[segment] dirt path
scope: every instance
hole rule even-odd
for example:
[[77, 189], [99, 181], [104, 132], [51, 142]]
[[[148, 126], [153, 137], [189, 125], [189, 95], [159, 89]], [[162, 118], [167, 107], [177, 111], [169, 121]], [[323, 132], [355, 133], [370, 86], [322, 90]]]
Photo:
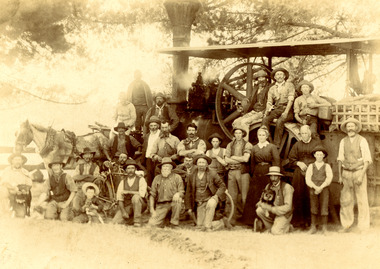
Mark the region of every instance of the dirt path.
[[246, 229], [240, 229], [233, 231], [222, 231], [210, 233], [199, 232], [188, 228], [175, 230], [167, 229], [150, 229], [146, 227], [139, 228], [109, 225], [85, 225], [52, 221], [25, 219], [27, 220], [12, 219], [10, 220], [0, 220], [0, 258], [1, 268], [179, 268], [183, 269], [192, 268], [322, 268], [379, 268], [380, 260], [380, 229], [372, 229], [366, 234], [340, 234], [332, 232], [325, 236], [320, 234], [314, 235], [308, 235], [300, 232], [282, 236], [273, 236], [269, 234], [255, 234]]

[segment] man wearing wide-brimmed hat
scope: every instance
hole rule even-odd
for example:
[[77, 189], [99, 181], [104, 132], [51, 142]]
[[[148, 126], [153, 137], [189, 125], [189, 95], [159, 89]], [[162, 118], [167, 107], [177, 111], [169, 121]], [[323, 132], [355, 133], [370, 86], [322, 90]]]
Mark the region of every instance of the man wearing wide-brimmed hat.
[[126, 92], [121, 92], [119, 95], [119, 102], [118, 102], [114, 116], [114, 120], [117, 125], [119, 122], [123, 122], [128, 128], [134, 128], [136, 120], [136, 110], [134, 105], [128, 100]]
[[109, 143], [109, 158], [114, 159], [112, 160], [117, 161], [119, 155], [123, 153], [132, 158], [136, 157], [135, 156], [135, 153], [141, 151], [141, 144], [132, 136], [126, 133], [128, 129], [128, 127], [122, 122], [120, 122], [114, 129], [117, 133], [117, 134], [111, 137]]
[[72, 207], [72, 201], [77, 191], [77, 187], [74, 181], [71, 176], [63, 171], [64, 164], [61, 157], [57, 156], [48, 164], [49, 170], [49, 178], [45, 182], [47, 193], [46, 198], [48, 202], [45, 214], [45, 219], [59, 219], [63, 221], [68, 221], [72, 220], [73, 216]]
[[[32, 187], [32, 180], [27, 170], [22, 167], [27, 162], [27, 158], [23, 155], [19, 153], [14, 153], [9, 156], [8, 161], [10, 164], [10, 166], [5, 168], [2, 174], [0, 184], [0, 216], [5, 217], [11, 212], [14, 212], [15, 216], [23, 218], [28, 214], [26, 203], [30, 205], [31, 199], [30, 190]], [[20, 186], [25, 186], [24, 190], [24, 194], [27, 202], [19, 203], [17, 201], [17, 195], [23, 195], [22, 190], [20, 190]], [[10, 212], [10, 207], [12, 209]]]
[[168, 157], [166, 157], [162, 159], [162, 163], [157, 166], [161, 169], [161, 173], [155, 177], [153, 181], [152, 186], [150, 193], [150, 207], [151, 217], [149, 221], [149, 225], [154, 226], [160, 226], [163, 224], [164, 220], [170, 211], [172, 212], [170, 223], [173, 228], [178, 227], [179, 223], [179, 219], [183, 196], [184, 198], [184, 185], [181, 176], [177, 174], [172, 172], [172, 169], [176, 167], [176, 164]]
[[142, 157], [143, 163], [145, 166], [147, 170], [147, 180], [148, 186], [151, 186], [154, 177], [155, 165], [155, 161], [152, 157], [152, 153], [154, 146], [156, 142], [159, 138], [161, 132], [160, 127], [161, 121], [157, 116], [153, 115], [149, 119], [146, 123], [146, 124], [149, 128], [149, 132], [144, 134], [143, 140], [144, 140], [142, 148]]
[[[232, 141], [227, 145], [226, 150], [225, 161], [228, 165], [228, 191], [230, 194], [234, 203], [238, 207], [241, 212], [243, 212], [245, 205], [249, 188], [249, 183], [250, 179], [249, 172], [249, 162], [252, 150], [252, 144], [242, 138], [247, 135], [245, 130], [236, 126], [233, 131], [234, 137]], [[235, 210], [234, 215], [231, 222], [234, 226], [237, 218], [237, 210]], [[231, 205], [227, 203], [227, 213], [231, 209]], [[241, 202], [238, 203], [238, 198], [239, 192], [241, 195]]]
[[146, 195], [147, 191], [147, 184], [144, 177], [136, 175], [136, 171], [139, 167], [137, 163], [133, 160], [128, 160], [126, 163], [126, 169], [127, 177], [120, 182], [117, 190], [118, 210], [113, 218], [112, 223], [116, 224], [120, 224], [125, 223], [128, 219], [132, 219], [131, 217], [133, 212], [133, 221], [135, 227], [140, 227], [142, 224], [141, 214], [144, 212], [147, 207]]
[[135, 127], [137, 131], [142, 131], [142, 130], [148, 109], [152, 107], [153, 101], [152, 94], [150, 88], [146, 82], [141, 79], [142, 75], [140, 70], [135, 70], [134, 75], [134, 81], [132, 81], [128, 87], [127, 94], [127, 99], [135, 106], [136, 112], [136, 120]]
[[202, 154], [194, 157], [194, 163], [196, 167], [193, 173], [188, 177], [185, 199], [185, 206], [191, 216], [196, 210], [197, 214], [197, 228], [206, 230], [207, 231], [229, 225], [227, 218], [224, 218], [224, 221], [217, 221], [213, 222], [216, 207], [218, 206], [219, 201], [224, 201], [226, 197], [225, 193], [226, 187], [222, 179], [214, 172], [209, 170], [208, 167], [211, 163], [212, 160], [206, 155]]
[[93, 163], [93, 158], [96, 152], [91, 150], [90, 148], [86, 147], [80, 155], [81, 159], [81, 162], [77, 164], [72, 177], [78, 188], [77, 192], [73, 200], [73, 209], [74, 215], [80, 214], [82, 208], [85, 202], [86, 198], [82, 190], [83, 184], [87, 182], [93, 182], [96, 178], [100, 177], [99, 167], [94, 161]]
[[328, 106], [332, 105], [326, 100], [316, 95], [311, 94], [314, 89], [314, 85], [310, 82], [306, 80], [302, 80], [298, 85], [298, 90], [303, 94], [296, 98], [294, 102], [294, 116], [297, 121], [303, 125], [309, 125], [312, 133], [314, 137], [318, 136], [317, 128], [318, 126], [318, 107]]
[[355, 197], [358, 205], [358, 226], [359, 230], [363, 231], [368, 229], [370, 225], [370, 216], [367, 191], [367, 177], [366, 173], [368, 166], [372, 163], [372, 159], [368, 142], [363, 136], [359, 135], [362, 127], [361, 123], [356, 118], [350, 118], [342, 122], [340, 129], [348, 135], [340, 141], [338, 159], [339, 183], [343, 184], [340, 201], [341, 206], [340, 215], [341, 223], [343, 227], [342, 232], [348, 232], [354, 221], [354, 211]]
[[289, 121], [293, 120], [293, 113], [292, 106], [294, 101], [295, 95], [295, 89], [293, 84], [287, 80], [289, 77], [289, 73], [286, 69], [282, 68], [278, 68], [273, 70], [271, 74], [272, 78], [276, 83], [269, 89], [268, 93], [266, 109], [264, 119], [263, 117], [262, 125], [266, 126], [269, 130], [271, 122], [275, 119], [277, 119], [274, 137], [274, 144], [279, 148], [282, 139], [284, 128], [284, 124]]
[[[292, 186], [281, 179], [284, 175], [282, 174], [279, 166], [271, 166], [267, 174], [270, 178], [271, 182], [265, 188], [266, 190], [269, 189], [275, 192], [275, 200], [273, 205], [268, 204], [261, 201], [258, 202], [256, 212], [259, 218], [264, 222], [265, 228], [273, 234], [277, 235], [282, 234], [289, 232], [291, 219], [292, 219], [293, 203], [293, 194], [294, 190]], [[269, 214], [264, 213], [269, 211]]]
[[252, 101], [253, 106], [251, 111], [238, 118], [233, 122], [232, 127], [240, 127], [244, 129], [247, 134], [245, 138], [248, 142], [249, 138], [249, 127], [253, 124], [259, 120], [263, 118], [266, 106], [268, 93], [270, 84], [268, 78], [268, 74], [265, 70], [260, 70], [254, 74], [254, 78], [257, 82], [253, 88], [254, 95]]
[[[145, 120], [147, 121], [150, 117], [154, 115], [158, 117], [162, 122], [166, 121], [169, 122], [169, 132], [173, 132], [177, 127], [179, 123], [179, 119], [177, 114], [175, 110], [166, 102], [167, 100], [166, 96], [161, 92], [160, 92], [155, 95], [154, 101], [155, 99], [155, 105], [154, 105], [147, 111]], [[144, 133], [146, 133], [146, 125], [144, 128]]]

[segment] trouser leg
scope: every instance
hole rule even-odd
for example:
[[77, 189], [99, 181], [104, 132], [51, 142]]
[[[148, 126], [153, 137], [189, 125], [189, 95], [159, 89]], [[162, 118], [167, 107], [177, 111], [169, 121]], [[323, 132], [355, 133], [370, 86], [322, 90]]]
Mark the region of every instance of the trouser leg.
[[71, 203], [70, 205], [63, 209], [61, 209], [60, 218], [61, 221], [70, 221], [72, 220], [74, 216], [72, 208], [72, 207]]
[[321, 216], [328, 216], [329, 210], [329, 192], [328, 187], [325, 187], [319, 195], [319, 199], [320, 211]]
[[58, 217], [58, 205], [56, 201], [52, 200], [47, 205], [44, 218], [47, 219], [57, 219]]
[[10, 216], [10, 210], [9, 212], [10, 206], [10, 198], [8, 189], [4, 186], [0, 186], [0, 216]]
[[149, 219], [149, 223], [148, 224], [152, 226], [157, 226], [162, 225], [164, 220], [168, 213], [171, 208], [171, 205], [169, 204], [157, 204], [155, 211], [157, 213]]
[[[365, 175], [363, 180], [361, 184], [359, 185], [355, 184], [354, 187], [357, 202], [358, 208], [358, 228], [362, 230], [364, 230], [369, 229], [370, 225], [370, 216], [368, 199], [367, 188], [367, 176]], [[356, 173], [360, 172], [359, 170], [358, 172], [354, 172]]]
[[200, 227], [205, 226], [205, 222], [206, 208], [206, 203], [202, 203], [202, 204], [197, 206], [197, 226]]
[[212, 222], [213, 218], [214, 220], [215, 210], [216, 208], [218, 203], [217, 202], [215, 199], [211, 198], [207, 201], [206, 206], [205, 217], [204, 226], [207, 228], [211, 228]]
[[89, 220], [88, 216], [86, 215], [88, 214], [83, 213], [81, 214], [80, 214], [74, 217], [73, 220], [74, 223], [87, 223]]
[[290, 227], [290, 223], [292, 216], [288, 217], [288, 218], [284, 216], [276, 216], [274, 220], [274, 221], [273, 225], [271, 229], [271, 233], [275, 235], [285, 234], [285, 233], [289, 232]]
[[[235, 221], [236, 223], [236, 216], [237, 210], [236, 210], [238, 194], [238, 185], [236, 177], [236, 174], [240, 174], [240, 171], [238, 170], [230, 170], [228, 173], [228, 191], [231, 196], [233, 202], [235, 206], [235, 209], [231, 221], [233, 225]], [[228, 200], [227, 205], [227, 213], [230, 213], [232, 209], [231, 204]]]
[[84, 206], [86, 198], [85, 195], [81, 189], [82, 188], [78, 188], [78, 190], [75, 195], [72, 202], [72, 208], [74, 215], [75, 216], [80, 215], [82, 212], [82, 207]]
[[26, 214], [26, 206], [25, 202], [23, 203], [19, 203], [15, 202], [13, 206], [13, 210], [15, 213], [15, 217], [20, 218], [25, 218]]
[[238, 177], [238, 181], [239, 189], [241, 193], [242, 199], [242, 205], [243, 209], [244, 209], [246, 202], [249, 189], [249, 185], [250, 177], [248, 173], [243, 173], [245, 174], [240, 174], [240, 177]]
[[120, 209], [118, 209], [116, 213], [111, 222], [113, 224], [124, 224], [125, 222], [124, 218], [122, 217], [122, 213]]
[[347, 229], [347, 228], [351, 227], [354, 221], [354, 198], [353, 181], [352, 172], [344, 170], [343, 170], [342, 174], [343, 182], [343, 187], [341, 191], [340, 203], [341, 207], [340, 212], [340, 218], [343, 228]]
[[182, 202], [174, 202], [174, 200], [171, 204], [171, 208], [172, 212], [171, 219], [170, 223], [174, 225], [179, 225], [179, 218], [181, 210], [182, 204]]
[[134, 223], [142, 224], [140, 223], [142, 222], [141, 215], [144, 210], [145, 212], [145, 210], [147, 206], [143, 199], [140, 196], [140, 195], [135, 194], [132, 198], [133, 211], [134, 217]]
[[289, 121], [292, 120], [293, 116], [293, 114], [290, 110], [286, 118], [284, 120], [284, 118], [280, 116], [277, 120], [276, 125], [274, 137], [274, 144], [279, 147], [280, 146], [283, 135], [284, 129], [284, 124]]

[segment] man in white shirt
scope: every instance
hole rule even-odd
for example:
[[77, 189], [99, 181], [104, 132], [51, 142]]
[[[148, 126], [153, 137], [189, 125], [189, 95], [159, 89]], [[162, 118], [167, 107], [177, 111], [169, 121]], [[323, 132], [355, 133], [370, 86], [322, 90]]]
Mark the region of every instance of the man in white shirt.
[[141, 215], [147, 207], [146, 197], [147, 189], [147, 185], [144, 177], [136, 175], [136, 171], [139, 165], [133, 160], [128, 160], [126, 163], [126, 168], [127, 178], [122, 180], [119, 185], [117, 190], [118, 210], [112, 221], [113, 224], [122, 224], [126, 222], [126, 220], [130, 219], [132, 212], [133, 214], [134, 227], [141, 227], [142, 223]]
[[359, 133], [362, 127], [361, 123], [357, 120], [353, 118], [349, 118], [341, 124], [341, 130], [348, 135], [340, 141], [338, 159], [339, 183], [343, 184], [340, 200], [341, 207], [340, 214], [341, 223], [343, 227], [342, 232], [348, 232], [354, 221], [354, 210], [355, 196], [358, 206], [358, 227], [361, 232], [368, 229], [370, 225], [370, 216], [367, 189], [367, 177], [366, 172], [369, 166], [372, 162], [372, 158], [367, 140], [362, 136]]

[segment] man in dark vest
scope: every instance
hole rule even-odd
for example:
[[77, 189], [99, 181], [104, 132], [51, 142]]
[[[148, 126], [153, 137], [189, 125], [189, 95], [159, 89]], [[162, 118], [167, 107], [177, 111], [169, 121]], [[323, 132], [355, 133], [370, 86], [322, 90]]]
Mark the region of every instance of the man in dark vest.
[[117, 224], [121, 224], [126, 222], [130, 217], [133, 212], [133, 219], [135, 227], [140, 227], [142, 223], [141, 215], [147, 207], [146, 195], [147, 193], [147, 184], [144, 177], [136, 175], [136, 170], [139, 168], [137, 163], [133, 160], [128, 160], [126, 163], [126, 169], [127, 177], [121, 181], [119, 185], [117, 190], [118, 210], [111, 223]]
[[97, 164], [93, 162], [93, 158], [96, 153], [89, 148], [87, 146], [80, 155], [82, 161], [77, 165], [73, 174], [73, 179], [77, 186], [77, 191], [75, 196], [73, 200], [73, 211], [75, 216], [81, 213], [81, 210], [85, 202], [86, 198], [85, 194], [83, 193], [82, 188], [83, 184], [87, 182], [93, 182], [96, 178], [100, 177], [99, 168]]
[[77, 190], [77, 187], [71, 176], [64, 172], [63, 169], [64, 164], [60, 158], [54, 158], [52, 162], [47, 165], [50, 169], [49, 174], [49, 178], [45, 182], [47, 190], [47, 197], [48, 202], [45, 214], [45, 219], [59, 219], [63, 221], [67, 221], [72, 220], [73, 216], [71, 203], [74, 197]]
[[[169, 132], [173, 132], [177, 127], [179, 123], [179, 119], [177, 114], [175, 110], [168, 104], [167, 104], [165, 95], [162, 93], [158, 93], [155, 98], [155, 105], [154, 105], [147, 111], [145, 121], [148, 121], [153, 115], [158, 117], [161, 121], [161, 122], [166, 121], [170, 122], [169, 123]], [[143, 132], [145, 133], [147, 132], [146, 125]]]
[[[259, 218], [264, 222], [265, 228], [275, 235], [283, 234], [289, 232], [293, 209], [293, 194], [294, 190], [291, 185], [281, 180], [282, 175], [280, 172], [280, 167], [276, 166], [269, 167], [269, 173], [267, 174], [270, 178], [271, 182], [265, 187], [265, 191], [269, 189], [275, 192], [275, 199], [273, 205], [260, 201], [258, 202], [256, 212]], [[254, 223], [257, 223], [256, 219]]]
[[213, 221], [216, 208], [220, 201], [224, 201], [226, 198], [226, 187], [222, 179], [217, 174], [215, 171], [210, 171], [208, 167], [211, 163], [212, 159], [203, 154], [195, 156], [194, 161], [196, 167], [193, 173], [189, 177], [186, 190], [185, 199], [185, 206], [190, 216], [196, 210], [197, 214], [197, 228], [209, 231], [219, 229], [225, 226], [230, 227], [227, 217], [217, 221]]
[[[232, 141], [228, 144], [226, 148], [225, 161], [228, 165], [228, 190], [236, 207], [231, 223], [235, 225], [237, 217], [237, 211], [243, 212], [247, 197], [248, 194], [250, 177], [249, 172], [249, 162], [251, 153], [253, 147], [251, 143], [246, 141], [243, 139], [247, 134], [245, 130], [240, 128], [235, 128], [233, 131], [234, 137]], [[228, 202], [227, 207], [227, 212], [230, 212], [231, 206]], [[238, 198], [240, 192], [241, 196], [241, 202], [238, 203]]]
[[135, 106], [136, 112], [136, 120], [135, 127], [137, 131], [142, 131], [147, 112], [149, 108], [153, 106], [153, 100], [151, 91], [147, 83], [141, 79], [142, 75], [140, 70], [136, 70], [134, 74], [134, 81], [130, 83], [127, 92], [127, 99]]
[[367, 190], [367, 177], [366, 172], [369, 166], [372, 162], [372, 158], [367, 140], [359, 134], [362, 128], [361, 124], [357, 119], [349, 118], [341, 124], [341, 130], [348, 135], [340, 141], [338, 159], [339, 183], [343, 184], [343, 187], [341, 191], [340, 202], [341, 205], [340, 214], [341, 223], [343, 227], [340, 232], [348, 232], [353, 224], [354, 222], [354, 208], [355, 200], [357, 201], [358, 209], [358, 230], [363, 231], [368, 230], [370, 226], [370, 215]]
[[177, 151], [178, 155], [183, 157], [190, 154], [190, 155], [195, 156], [195, 155], [204, 154], [206, 151], [206, 144], [204, 140], [200, 139], [197, 135], [197, 127], [194, 123], [190, 123], [187, 127], [187, 138], [183, 140], [178, 144]]
[[117, 134], [111, 137], [109, 147], [110, 154], [110, 158], [116, 162], [121, 153], [127, 154], [128, 157], [135, 158], [135, 153], [141, 151], [141, 144], [132, 136], [127, 133], [126, 133], [128, 129], [124, 123], [122, 122], [121, 122], [114, 128], [117, 133]]

